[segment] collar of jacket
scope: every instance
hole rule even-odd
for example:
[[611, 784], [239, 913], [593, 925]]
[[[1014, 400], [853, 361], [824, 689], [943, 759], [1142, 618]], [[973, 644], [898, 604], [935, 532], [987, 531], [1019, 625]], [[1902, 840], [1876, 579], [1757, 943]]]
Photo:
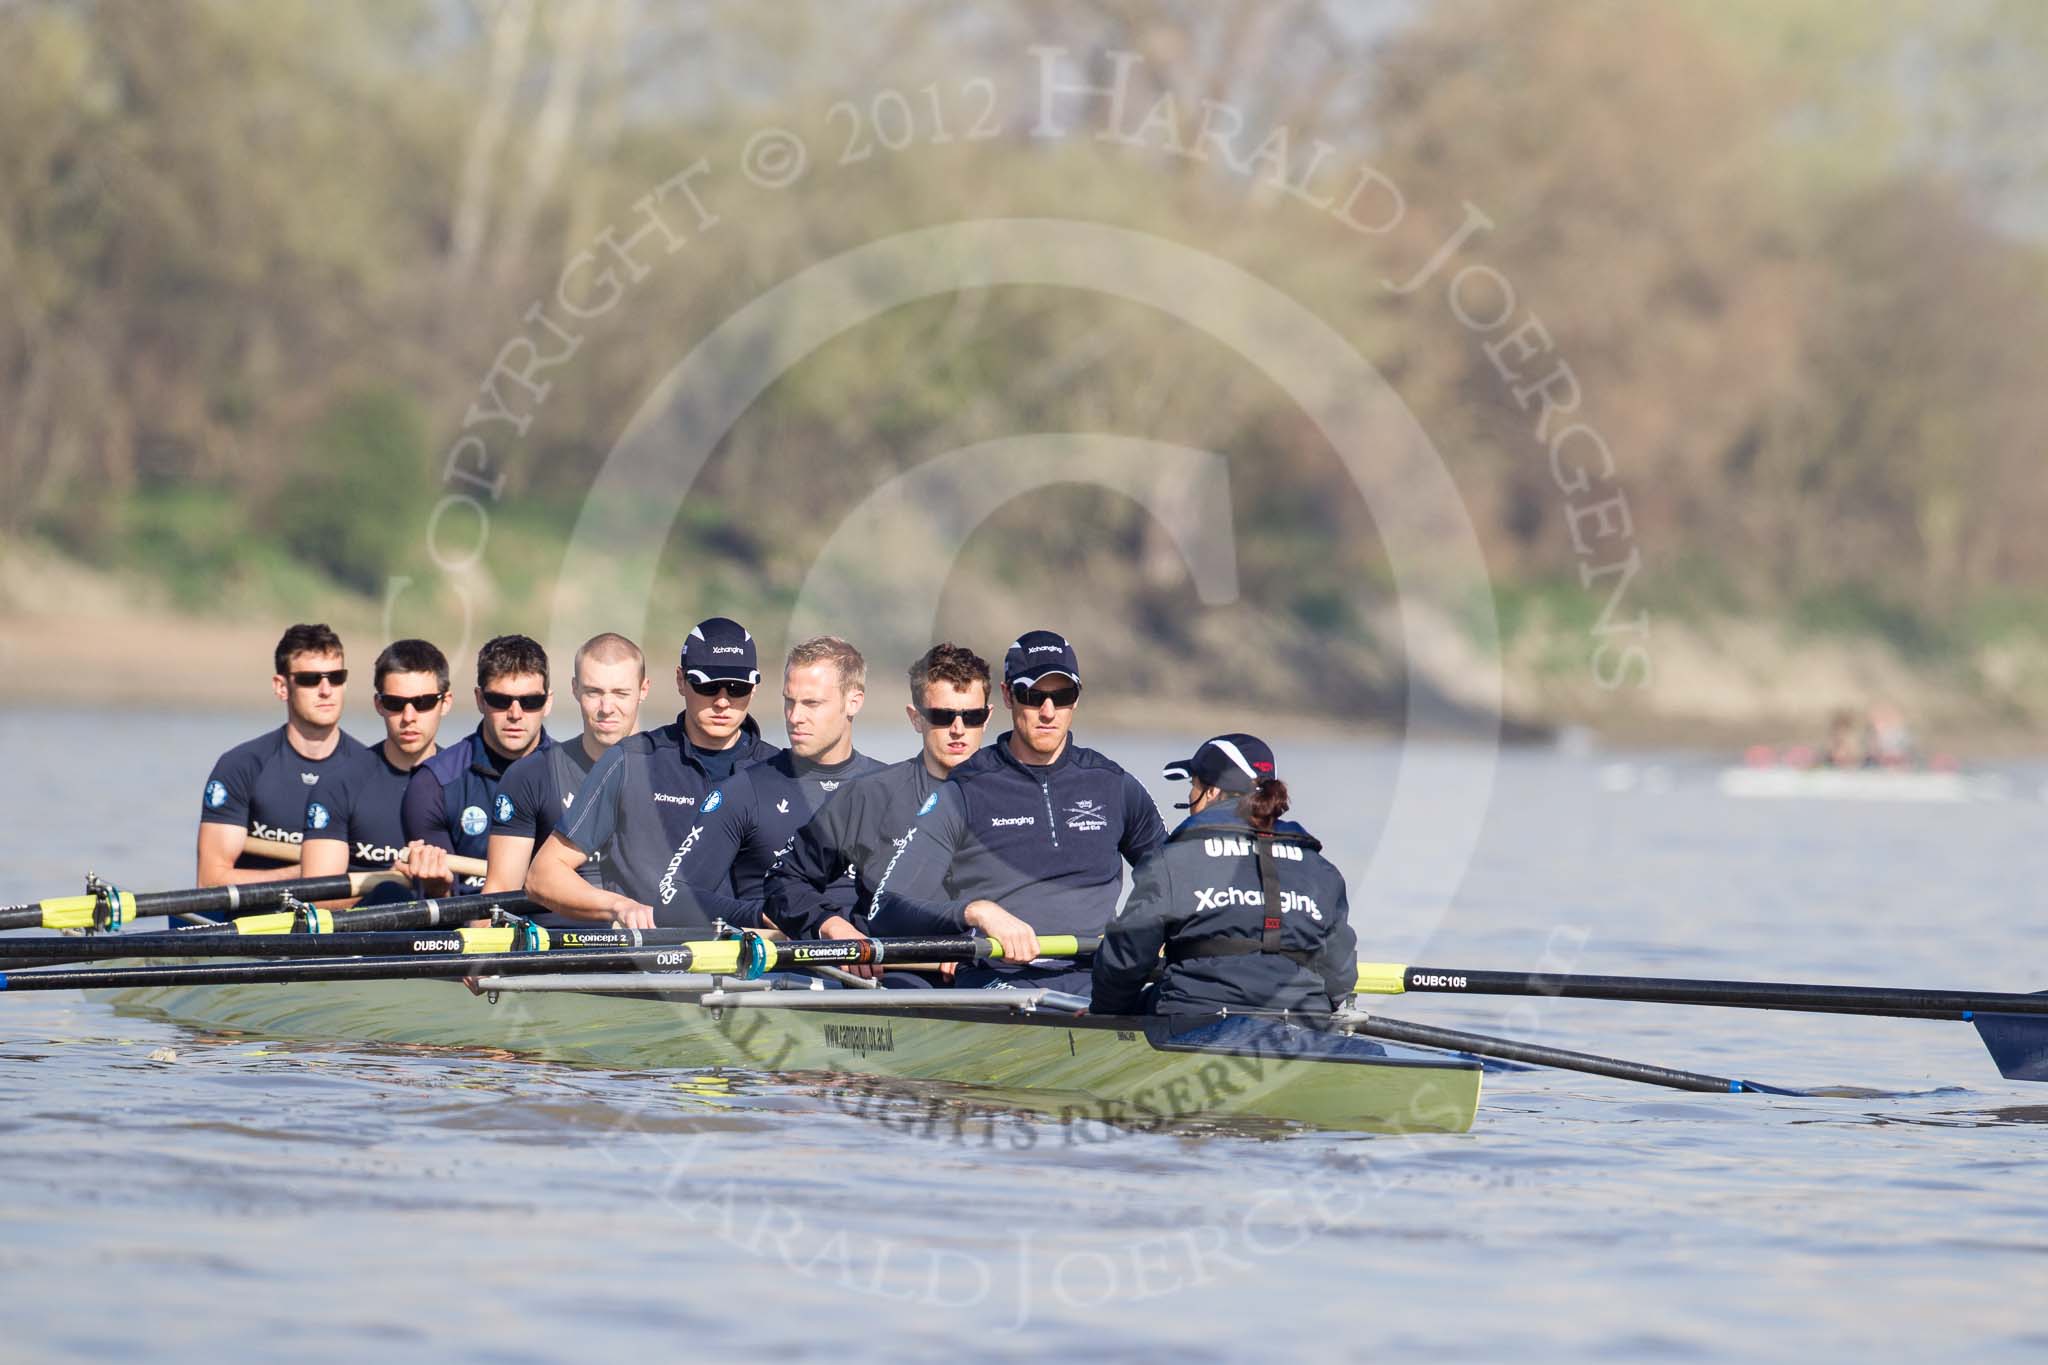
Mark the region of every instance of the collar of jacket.
[[[1242, 820], [1237, 811], [1235, 801], [1225, 801], [1186, 818], [1168, 836], [1169, 843], [1208, 837], [1229, 836], [1249, 838], [1257, 836], [1259, 832]], [[1295, 821], [1281, 820], [1275, 822], [1273, 836], [1276, 841], [1298, 845], [1314, 851], [1321, 851], [1322, 844]]]

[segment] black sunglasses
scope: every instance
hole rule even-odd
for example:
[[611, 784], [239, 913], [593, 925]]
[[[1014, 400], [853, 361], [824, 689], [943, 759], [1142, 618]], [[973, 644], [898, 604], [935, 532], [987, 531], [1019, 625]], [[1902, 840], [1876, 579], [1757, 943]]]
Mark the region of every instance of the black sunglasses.
[[323, 680], [336, 687], [346, 684], [349, 674], [347, 667], [324, 671], [294, 671], [289, 674], [292, 683], [299, 688], [309, 689], [317, 687]]
[[992, 710], [987, 705], [978, 708], [936, 708], [918, 707], [919, 712], [926, 721], [935, 728], [949, 728], [956, 719], [970, 727], [980, 727], [986, 725]]
[[722, 693], [729, 698], [737, 700], [750, 697], [755, 688], [754, 684], [741, 680], [729, 679], [706, 682], [690, 679], [688, 684], [692, 692], [701, 697], [714, 697]]
[[1081, 692], [1079, 684], [1069, 684], [1062, 687], [1047, 689], [1034, 688], [1020, 682], [1012, 685], [1011, 694], [1015, 702], [1036, 709], [1049, 700], [1057, 708], [1063, 709], [1074, 706], [1077, 702]]
[[529, 694], [511, 694], [487, 690], [482, 692], [483, 703], [492, 711], [506, 711], [517, 705], [527, 712], [539, 711], [547, 700], [547, 693]]
[[395, 716], [400, 715], [410, 706], [422, 714], [440, 703], [447, 693], [441, 692], [411, 696], [403, 696], [379, 692], [375, 697], [376, 704], [383, 712]]

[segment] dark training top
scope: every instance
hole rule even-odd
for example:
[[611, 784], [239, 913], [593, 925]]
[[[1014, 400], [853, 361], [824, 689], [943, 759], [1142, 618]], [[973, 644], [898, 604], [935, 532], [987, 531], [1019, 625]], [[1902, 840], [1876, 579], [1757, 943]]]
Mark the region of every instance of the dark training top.
[[364, 749], [360, 758], [315, 791], [306, 808], [304, 830], [306, 839], [338, 839], [349, 845], [349, 869], [359, 871], [388, 869], [404, 850], [406, 844], [400, 811], [412, 772], [392, 766], [381, 743]]
[[673, 724], [627, 737], [607, 751], [591, 769], [556, 834], [584, 855], [603, 853], [607, 883], [629, 898], [652, 907], [659, 927], [707, 928], [715, 918], [752, 928], [760, 923], [757, 910], [720, 891], [691, 887], [677, 875], [696, 841], [705, 835], [716, 787], [739, 766], [772, 758], [782, 750], [761, 739], [758, 724], [748, 716], [733, 746], [721, 751], [702, 751], [690, 741], [680, 714]]
[[[684, 854], [676, 875], [691, 887], [725, 893], [756, 906], [763, 900], [765, 875], [789, 850], [799, 832], [821, 808], [826, 810], [886, 766], [858, 752], [836, 765], [813, 764], [785, 750], [767, 760], [744, 767], [721, 783], [702, 809], [707, 818], [702, 836]], [[845, 879], [828, 894], [833, 913], [849, 914], [854, 906], [854, 887]]]
[[[288, 743], [288, 727], [282, 726], [230, 749], [217, 760], [202, 793], [201, 823], [229, 825], [246, 829], [251, 837], [301, 844], [307, 825], [309, 804], [316, 792], [324, 794], [366, 757], [365, 747], [344, 732], [329, 756], [316, 760], [303, 757]], [[245, 853], [236, 858], [236, 868], [267, 869], [290, 865], [278, 860]]]
[[[576, 740], [555, 743], [516, 760], [506, 770], [493, 805], [491, 835], [532, 839], [536, 850], [563, 821], [597, 760], [588, 756], [580, 735]], [[585, 881], [602, 886], [603, 852], [599, 850], [589, 854], [579, 870]]]
[[[1140, 783], [1105, 755], [1070, 742], [1049, 766], [1026, 765], [1012, 754], [1008, 733], [955, 769], [928, 810], [913, 822], [897, 865], [877, 891], [871, 920], [877, 935], [945, 935], [965, 933], [964, 908], [975, 899], [993, 900], [1041, 934], [1099, 934], [1116, 910], [1125, 862], [1135, 865], [1162, 845], [1165, 833], [1156, 808]], [[1020, 971], [1012, 964], [996, 964], [997, 976]]]
[[[487, 858], [490, 814], [495, 808], [501, 780], [513, 761], [502, 757], [485, 740], [481, 723], [476, 731], [444, 749], [414, 769], [402, 804], [402, 827], [407, 840], [420, 839], [457, 855], [483, 860]], [[481, 890], [485, 879], [480, 876], [456, 877], [456, 890], [473, 894]], [[538, 741], [541, 750], [553, 747], [553, 739], [543, 730]]]
[[1357, 988], [1356, 935], [1349, 923], [1345, 885], [1340, 872], [1322, 856], [1320, 843], [1293, 821], [1276, 821], [1272, 843], [1272, 875], [1277, 881], [1278, 908], [1268, 906], [1256, 851], [1259, 839], [1228, 800], [1182, 822], [1161, 850], [1138, 866], [1132, 894], [1108, 929], [1094, 961], [1091, 1013], [1130, 1014], [1141, 1012], [1145, 984], [1166, 954], [1153, 1011], [1162, 1014], [1212, 1013], [1220, 1009], [1328, 1012]]
[[793, 938], [815, 938], [824, 920], [837, 913], [865, 933], [874, 892], [907, 840], [910, 825], [937, 800], [936, 791], [943, 779], [931, 776], [921, 754], [875, 771], [838, 795], [797, 831], [787, 853], [767, 871], [763, 886], [766, 913], [771, 922]]

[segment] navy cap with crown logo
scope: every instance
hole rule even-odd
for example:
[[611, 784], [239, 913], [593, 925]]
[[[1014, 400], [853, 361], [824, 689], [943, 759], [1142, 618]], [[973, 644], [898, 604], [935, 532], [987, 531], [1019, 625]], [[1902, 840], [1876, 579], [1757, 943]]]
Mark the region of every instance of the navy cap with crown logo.
[[690, 631], [681, 654], [681, 665], [690, 679], [700, 683], [729, 680], [758, 685], [760, 680], [755, 644], [749, 632], [737, 622], [725, 617], [712, 617], [701, 622]]
[[1170, 763], [1163, 769], [1163, 776], [1170, 781], [1201, 780], [1205, 785], [1229, 792], [1250, 792], [1258, 780], [1275, 776], [1275, 760], [1271, 748], [1257, 737], [1243, 733], [1231, 733], [1214, 737], [1204, 742], [1192, 757]]
[[1004, 674], [1006, 688], [1021, 684], [1027, 687], [1037, 686], [1040, 680], [1050, 675], [1062, 675], [1077, 684], [1081, 681], [1077, 656], [1072, 646], [1063, 636], [1049, 630], [1034, 630], [1024, 634], [1009, 646], [1004, 658]]

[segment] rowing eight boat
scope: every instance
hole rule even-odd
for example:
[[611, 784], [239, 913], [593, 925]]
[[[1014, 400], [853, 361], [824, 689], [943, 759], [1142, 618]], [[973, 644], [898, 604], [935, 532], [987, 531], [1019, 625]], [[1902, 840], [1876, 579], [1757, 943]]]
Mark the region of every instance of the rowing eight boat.
[[1336, 1029], [1244, 1016], [1221, 1016], [1175, 1027], [1160, 1019], [1084, 1016], [1085, 1000], [1046, 990], [830, 990], [682, 973], [485, 977], [480, 999], [457, 983], [420, 980], [134, 988], [97, 993], [121, 1010], [203, 1029], [295, 1038], [484, 1047], [608, 1067], [736, 1068], [759, 1072], [851, 1074], [968, 1085], [1009, 1103], [1062, 1116], [1150, 1126], [1178, 1119], [1254, 1117], [1373, 1132], [1464, 1132], [1474, 1122], [1482, 1065], [1469, 1057], [1386, 1045]]

